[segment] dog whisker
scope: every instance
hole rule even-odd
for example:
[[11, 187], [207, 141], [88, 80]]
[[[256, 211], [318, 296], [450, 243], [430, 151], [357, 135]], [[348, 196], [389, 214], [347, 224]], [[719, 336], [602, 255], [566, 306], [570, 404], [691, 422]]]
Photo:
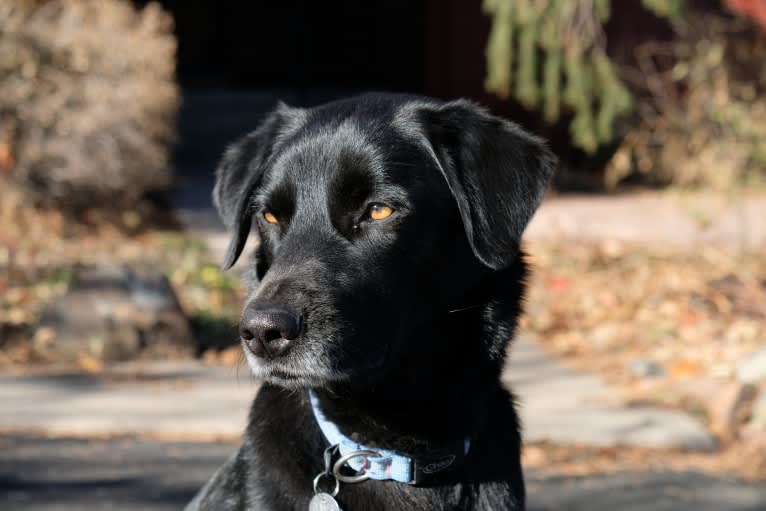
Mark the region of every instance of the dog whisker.
[[388, 164], [394, 166], [416, 167], [419, 165], [411, 163], [394, 161], [389, 161]]
[[448, 314], [450, 314], [474, 309], [485, 306], [489, 304], [489, 302], [484, 302], [482, 303], [468, 306], [451, 310], [448, 311]]

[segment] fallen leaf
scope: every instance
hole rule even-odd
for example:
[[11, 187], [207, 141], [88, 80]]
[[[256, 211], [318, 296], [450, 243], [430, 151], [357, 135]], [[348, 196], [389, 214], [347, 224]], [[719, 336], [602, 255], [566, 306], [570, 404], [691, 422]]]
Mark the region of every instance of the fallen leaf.
[[84, 371], [90, 373], [98, 373], [102, 372], [104, 368], [103, 363], [100, 359], [87, 354], [79, 354], [77, 362], [79, 368]]
[[675, 378], [679, 379], [688, 378], [696, 376], [701, 372], [701, 368], [696, 362], [689, 360], [682, 360], [671, 365], [670, 370], [670, 374]]

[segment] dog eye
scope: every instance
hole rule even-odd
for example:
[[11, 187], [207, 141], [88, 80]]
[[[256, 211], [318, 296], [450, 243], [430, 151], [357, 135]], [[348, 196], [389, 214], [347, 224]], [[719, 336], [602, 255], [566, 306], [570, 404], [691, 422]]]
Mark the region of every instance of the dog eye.
[[378, 221], [383, 220], [391, 216], [394, 211], [391, 207], [381, 203], [374, 203], [369, 206], [368, 211], [368, 215], [370, 219], [374, 221]]
[[263, 212], [263, 218], [270, 224], [277, 224], [279, 221], [277, 217], [274, 214], [267, 210]]

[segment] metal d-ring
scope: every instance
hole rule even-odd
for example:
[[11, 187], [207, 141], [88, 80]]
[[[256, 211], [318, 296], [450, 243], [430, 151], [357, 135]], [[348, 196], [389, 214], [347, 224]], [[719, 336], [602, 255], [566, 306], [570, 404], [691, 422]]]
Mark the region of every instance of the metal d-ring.
[[340, 457], [333, 466], [332, 473], [336, 479], [345, 483], [355, 483], [362, 482], [370, 478], [369, 472], [365, 471], [358, 475], [352, 476], [346, 476], [340, 473], [340, 471], [347, 462], [353, 458], [358, 457], [362, 457], [366, 458], [371, 457], [381, 457], [382, 455], [376, 451], [366, 450], [361, 450], [359, 451], [354, 451]]
[[315, 494], [319, 493], [318, 492], [318, 484], [322, 477], [325, 476], [333, 479], [335, 483], [334, 489], [331, 493], [331, 496], [334, 497], [338, 494], [340, 488], [340, 484], [338, 479], [331, 474], [326, 472], [322, 472], [315, 477], [313, 481], [313, 489]]

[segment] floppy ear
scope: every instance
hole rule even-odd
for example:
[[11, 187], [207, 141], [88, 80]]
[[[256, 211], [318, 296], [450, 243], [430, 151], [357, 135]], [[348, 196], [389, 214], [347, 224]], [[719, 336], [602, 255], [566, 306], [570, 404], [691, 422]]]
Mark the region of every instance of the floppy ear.
[[231, 268], [240, 256], [249, 235], [252, 223], [251, 197], [262, 181], [267, 161], [279, 139], [284, 136], [287, 126], [299, 118], [298, 113], [304, 111], [297, 109], [293, 109], [280, 102], [275, 110], [271, 112], [256, 130], [240, 139], [227, 148], [216, 171], [216, 182], [213, 192], [213, 201], [225, 226], [233, 233], [222, 268], [224, 270]]
[[527, 133], [516, 124], [491, 115], [484, 109], [464, 100], [459, 100], [440, 105], [426, 105], [419, 110], [419, 120], [458, 206], [468, 239], [475, 255], [485, 265], [495, 270], [509, 266], [517, 255], [522, 233], [542, 200], [556, 166], [556, 157], [548, 150], [543, 141]]

